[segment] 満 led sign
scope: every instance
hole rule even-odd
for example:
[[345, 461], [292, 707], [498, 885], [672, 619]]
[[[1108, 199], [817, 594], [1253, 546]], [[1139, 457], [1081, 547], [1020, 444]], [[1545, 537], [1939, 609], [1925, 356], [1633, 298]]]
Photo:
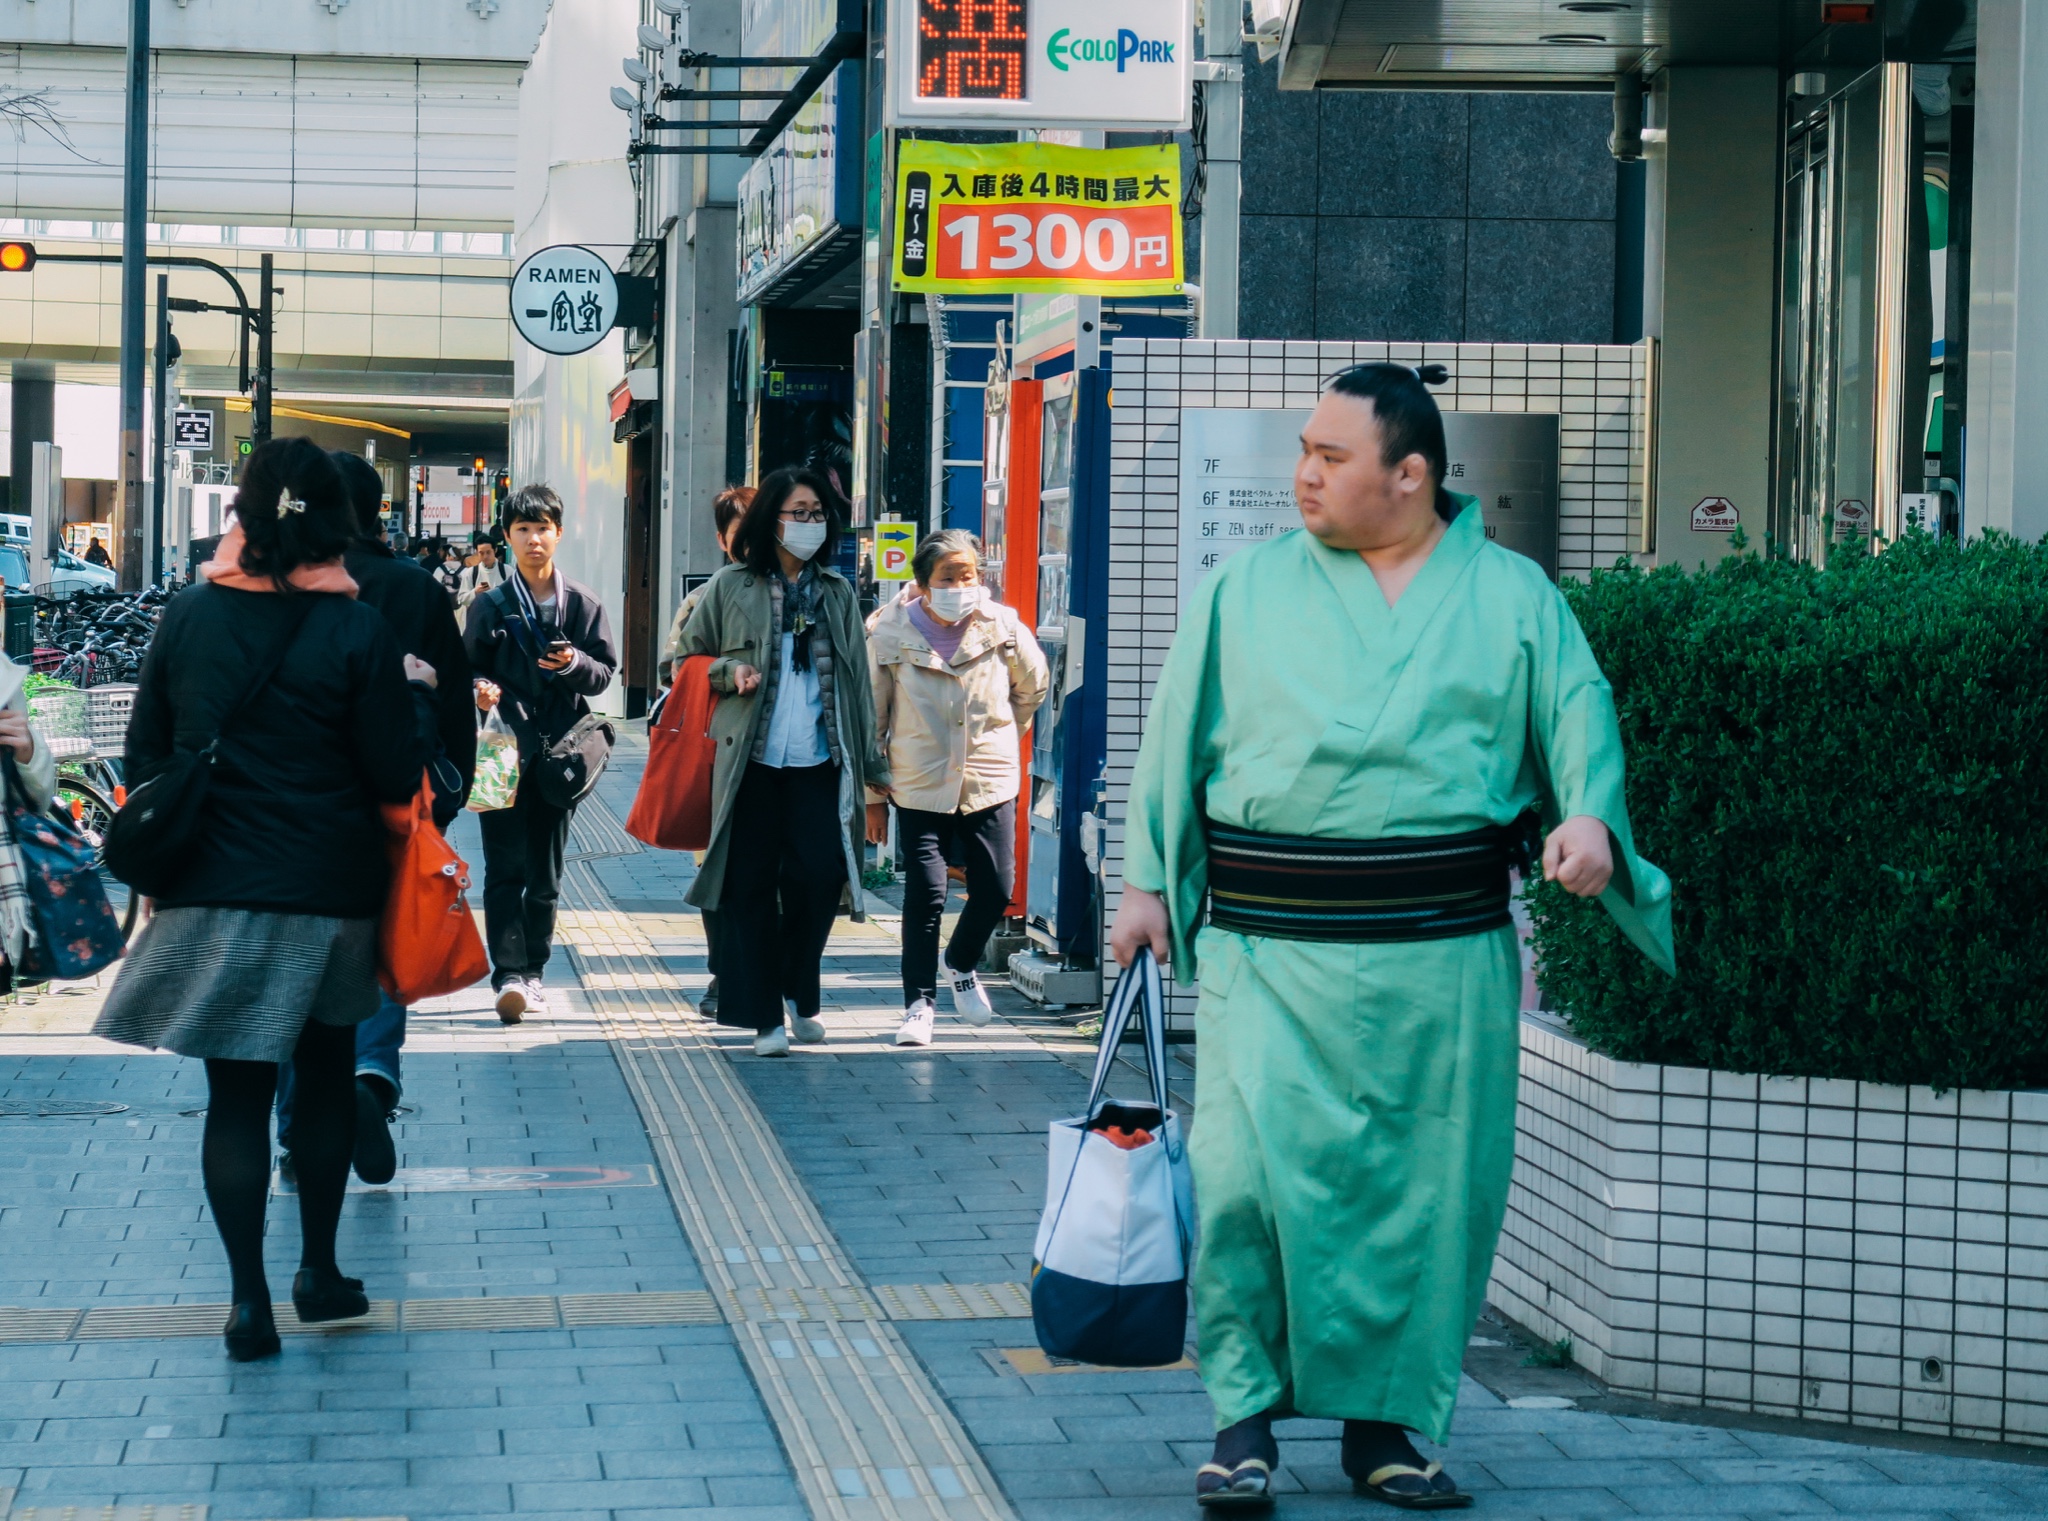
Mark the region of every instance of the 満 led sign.
[[888, 121], [895, 125], [1091, 127], [1172, 130], [1187, 127], [1191, 118], [1192, 0], [893, 0], [892, 35], [914, 39], [914, 45], [891, 50]]

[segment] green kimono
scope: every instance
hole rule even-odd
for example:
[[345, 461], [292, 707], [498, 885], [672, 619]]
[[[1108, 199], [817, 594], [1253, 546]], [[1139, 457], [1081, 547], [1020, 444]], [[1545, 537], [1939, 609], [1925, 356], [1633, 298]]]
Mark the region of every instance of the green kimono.
[[1201, 585], [1187, 610], [1156, 689], [1129, 798], [1125, 882], [1166, 897], [1178, 980], [1200, 979], [1196, 1113], [1190, 1141], [1201, 1235], [1194, 1281], [1202, 1366], [1220, 1428], [1278, 1405], [1315, 1417], [1391, 1421], [1443, 1441], [1452, 1417], [1464, 1351], [1488, 1281], [1514, 1156], [1521, 972], [1512, 928], [1435, 941], [1351, 944], [1286, 940], [1201, 928], [1207, 871], [1204, 818], [1269, 833], [1355, 840], [1449, 834], [1508, 823], [1536, 803], [1550, 822], [1581, 814], [1603, 819], [1616, 842], [1614, 879], [1601, 900], [1631, 941], [1670, 971], [1669, 881], [1635, 854], [1623, 796], [1623, 758], [1610, 690], [1562, 596], [1533, 562], [1486, 541], [1477, 503], [1460, 496], [1461, 512], [1392, 609], [1363, 559], [1298, 531], [1237, 554]]

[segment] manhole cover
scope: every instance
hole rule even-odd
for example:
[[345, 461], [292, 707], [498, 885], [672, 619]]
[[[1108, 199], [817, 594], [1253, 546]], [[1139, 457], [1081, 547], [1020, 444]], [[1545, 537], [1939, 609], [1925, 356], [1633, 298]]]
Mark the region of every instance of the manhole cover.
[[22, 1099], [0, 1098], [0, 1117], [97, 1117], [115, 1115], [128, 1112], [130, 1106], [113, 1102], [54, 1099]]

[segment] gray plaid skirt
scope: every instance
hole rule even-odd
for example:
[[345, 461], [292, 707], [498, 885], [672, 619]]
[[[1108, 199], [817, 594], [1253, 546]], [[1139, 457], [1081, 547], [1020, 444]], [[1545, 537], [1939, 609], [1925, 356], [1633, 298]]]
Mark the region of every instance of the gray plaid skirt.
[[93, 1032], [120, 1043], [167, 1050], [187, 1057], [282, 1062], [291, 1056], [308, 1019], [339, 1026], [355, 1025], [375, 1014], [380, 1002], [377, 979], [378, 921], [224, 908], [176, 907], [155, 913], [129, 948]]

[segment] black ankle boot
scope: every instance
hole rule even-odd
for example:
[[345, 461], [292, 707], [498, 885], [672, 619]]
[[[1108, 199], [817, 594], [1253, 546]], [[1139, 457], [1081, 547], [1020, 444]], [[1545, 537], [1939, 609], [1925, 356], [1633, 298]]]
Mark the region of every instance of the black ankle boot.
[[358, 1318], [368, 1313], [369, 1305], [361, 1280], [342, 1276], [338, 1273], [302, 1269], [295, 1275], [292, 1294], [294, 1310], [302, 1324]]
[[240, 1362], [253, 1361], [277, 1355], [281, 1348], [270, 1304], [266, 1301], [235, 1302], [223, 1330], [225, 1347], [231, 1359]]

